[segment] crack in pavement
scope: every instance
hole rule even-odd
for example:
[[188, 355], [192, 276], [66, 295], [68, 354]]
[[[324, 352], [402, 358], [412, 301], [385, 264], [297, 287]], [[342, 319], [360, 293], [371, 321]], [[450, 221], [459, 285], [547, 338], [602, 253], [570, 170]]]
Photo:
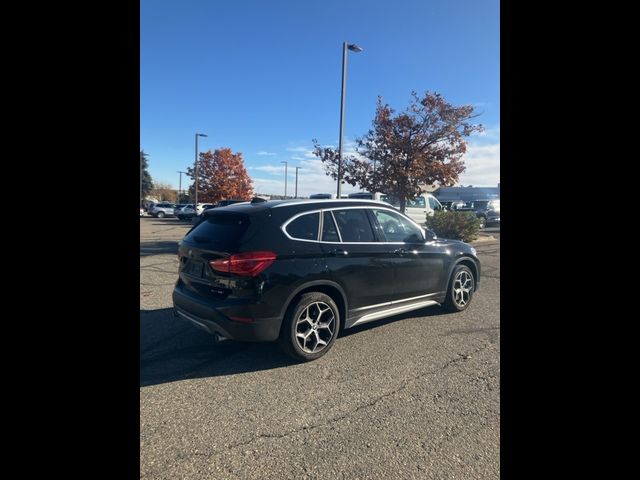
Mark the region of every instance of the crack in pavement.
[[[398, 387], [388, 392], [384, 393], [365, 403], [360, 405], [354, 409], [332, 418], [323, 423], [296, 428], [283, 433], [266, 433], [262, 434], [243, 442], [238, 442], [227, 446], [225, 450], [219, 450], [207, 453], [205, 452], [195, 452], [185, 455], [184, 460], [194, 456], [201, 456], [209, 458], [215, 455], [224, 453], [241, 447], [245, 447], [262, 439], [282, 439], [300, 432], [313, 430], [331, 425], [341, 421], [354, 415], [360, 411], [374, 406], [381, 401], [402, 391], [415, 382], [421, 379], [429, 376], [438, 374], [452, 365], [472, 358], [476, 354], [489, 348], [495, 345], [491, 343], [489, 343], [467, 354], [462, 354], [458, 353], [456, 357], [452, 359], [437, 369], [413, 376], [408, 379], [402, 381]], [[163, 471], [167, 471], [178, 464], [172, 464]]]

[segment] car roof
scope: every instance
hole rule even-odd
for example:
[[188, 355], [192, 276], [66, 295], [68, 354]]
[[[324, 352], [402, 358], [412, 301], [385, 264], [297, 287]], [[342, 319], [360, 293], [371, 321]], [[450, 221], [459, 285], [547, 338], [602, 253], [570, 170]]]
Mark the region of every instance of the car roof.
[[296, 208], [297, 211], [306, 210], [306, 206], [310, 210], [325, 208], [334, 208], [344, 206], [383, 206], [388, 208], [391, 206], [385, 202], [363, 199], [292, 199], [288, 200], [272, 200], [253, 202], [247, 202], [237, 203], [216, 209], [211, 210], [212, 215], [222, 211], [247, 214], [251, 215], [272, 209], [289, 208]]

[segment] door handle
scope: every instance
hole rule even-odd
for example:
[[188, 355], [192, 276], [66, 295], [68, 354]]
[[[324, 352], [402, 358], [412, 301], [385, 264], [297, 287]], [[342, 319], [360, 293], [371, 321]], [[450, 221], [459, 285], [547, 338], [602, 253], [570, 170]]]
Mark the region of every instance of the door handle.
[[403, 255], [407, 253], [407, 251], [403, 248], [399, 248], [393, 251], [393, 253], [397, 255]]
[[341, 249], [335, 249], [331, 251], [330, 254], [336, 256], [344, 256], [348, 255], [348, 251]]

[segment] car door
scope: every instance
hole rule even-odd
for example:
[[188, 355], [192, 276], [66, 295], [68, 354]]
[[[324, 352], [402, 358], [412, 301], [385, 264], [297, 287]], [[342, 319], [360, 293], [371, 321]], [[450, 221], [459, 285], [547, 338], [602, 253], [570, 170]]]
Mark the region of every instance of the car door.
[[373, 221], [376, 228], [395, 255], [394, 268], [394, 287], [393, 300], [397, 301], [439, 293], [442, 288], [446, 256], [442, 246], [438, 246], [437, 242], [425, 242], [423, 230], [401, 214], [390, 209], [374, 208], [371, 212]]
[[390, 302], [393, 295], [393, 254], [385, 244], [377, 239], [365, 208], [354, 207], [323, 210], [321, 244], [332, 279], [341, 286], [347, 295], [350, 311], [383, 303]]

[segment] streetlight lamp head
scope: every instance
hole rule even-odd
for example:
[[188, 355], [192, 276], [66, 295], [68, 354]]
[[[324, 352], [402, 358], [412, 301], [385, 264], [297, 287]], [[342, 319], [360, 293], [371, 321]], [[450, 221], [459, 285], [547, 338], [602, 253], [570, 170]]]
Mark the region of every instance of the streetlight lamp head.
[[207, 134], [197, 133], [198, 136], [203, 137], [208, 137], [208, 136]]
[[349, 50], [356, 52], [362, 52], [363, 50], [361, 47], [355, 44], [349, 44], [348, 47]]

